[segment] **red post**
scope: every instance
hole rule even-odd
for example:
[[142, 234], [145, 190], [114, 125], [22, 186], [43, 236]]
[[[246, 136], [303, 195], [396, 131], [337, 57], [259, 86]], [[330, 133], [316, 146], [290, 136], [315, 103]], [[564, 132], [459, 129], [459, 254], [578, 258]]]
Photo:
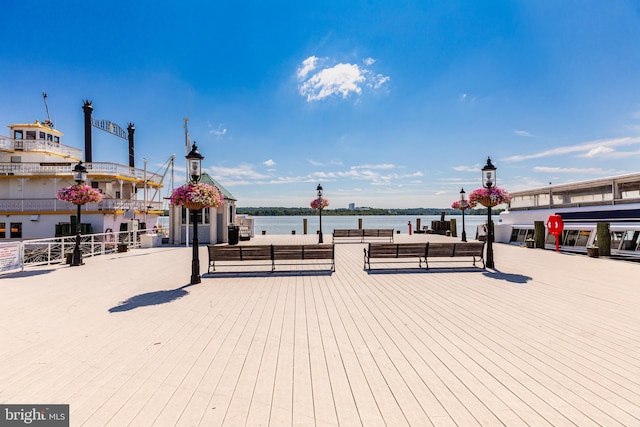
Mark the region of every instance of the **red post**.
[[556, 252], [559, 252], [559, 237], [562, 233], [564, 226], [563, 220], [560, 215], [551, 215], [548, 219], [547, 224], [546, 224], [550, 235], [554, 235], [556, 239]]
[[410, 220], [408, 223], [408, 231], [409, 235], [412, 235], [412, 224]]

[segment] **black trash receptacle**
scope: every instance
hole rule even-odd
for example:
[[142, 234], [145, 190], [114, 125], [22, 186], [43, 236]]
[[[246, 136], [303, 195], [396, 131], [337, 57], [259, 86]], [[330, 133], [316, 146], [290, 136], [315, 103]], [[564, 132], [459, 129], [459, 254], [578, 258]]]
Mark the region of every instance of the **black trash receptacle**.
[[228, 244], [230, 245], [234, 245], [238, 244], [239, 238], [239, 226], [231, 224], [228, 227]]

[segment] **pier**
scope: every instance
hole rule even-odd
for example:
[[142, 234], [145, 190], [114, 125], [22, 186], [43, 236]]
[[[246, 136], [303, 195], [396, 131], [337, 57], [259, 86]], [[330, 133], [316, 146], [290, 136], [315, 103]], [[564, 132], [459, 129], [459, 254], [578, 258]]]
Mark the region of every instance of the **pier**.
[[[640, 264], [501, 244], [494, 245], [495, 269], [482, 269], [465, 263], [434, 259], [427, 270], [391, 262], [369, 272], [363, 269], [363, 243], [336, 243], [335, 272], [314, 270], [307, 266], [274, 272], [260, 266], [217, 266], [216, 272], [206, 274], [206, 262], [201, 263], [202, 283], [189, 286], [191, 248], [164, 246], [86, 258], [84, 267], [46, 266], [0, 276], [0, 402], [7, 404], [70, 404], [70, 426], [338, 426], [491, 426], [640, 425]], [[317, 235], [255, 236], [250, 244], [316, 243]], [[395, 241], [453, 241], [451, 236], [401, 234]], [[200, 259], [207, 260], [207, 247], [200, 247]]]

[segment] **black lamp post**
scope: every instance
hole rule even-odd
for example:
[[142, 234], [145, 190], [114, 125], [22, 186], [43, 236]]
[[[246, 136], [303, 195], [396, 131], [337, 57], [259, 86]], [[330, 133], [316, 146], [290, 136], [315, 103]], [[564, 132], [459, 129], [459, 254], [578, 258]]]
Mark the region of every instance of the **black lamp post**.
[[323, 193], [323, 189], [321, 185], [319, 183], [316, 189], [320, 208], [319, 211], [319, 244], [323, 243], [322, 220], [322, 206], [321, 201]]
[[[494, 268], [493, 249], [492, 245], [493, 241], [493, 226], [491, 218], [491, 206], [488, 206], [488, 214], [487, 237], [487, 244], [486, 267], [490, 268]], [[492, 163], [490, 157], [488, 157], [486, 165], [482, 169], [482, 179], [483, 187], [489, 189], [495, 186], [496, 180], [496, 167]]]
[[[80, 247], [81, 239], [81, 205], [77, 203], [77, 214], [76, 235], [76, 239], [72, 257], [72, 261], [70, 266], [76, 266], [83, 265], [82, 258], [82, 252]], [[87, 170], [82, 164], [82, 160], [73, 168], [74, 175], [74, 179], [77, 185], [80, 185], [86, 182]]]
[[462, 232], [462, 242], [467, 242], [465, 226], [465, 213], [466, 207], [465, 192], [463, 188], [462, 188], [460, 192], [460, 198], [462, 214], [462, 223], [463, 227]]
[[[193, 230], [192, 251], [192, 272], [190, 282], [192, 285], [201, 283], [199, 259], [198, 225], [198, 213], [202, 209], [190, 209], [192, 216]], [[199, 181], [201, 174], [201, 163], [204, 158], [200, 153], [197, 148], [196, 142], [194, 141], [190, 152], [186, 156], [188, 163], [190, 177], [192, 183], [196, 183]]]

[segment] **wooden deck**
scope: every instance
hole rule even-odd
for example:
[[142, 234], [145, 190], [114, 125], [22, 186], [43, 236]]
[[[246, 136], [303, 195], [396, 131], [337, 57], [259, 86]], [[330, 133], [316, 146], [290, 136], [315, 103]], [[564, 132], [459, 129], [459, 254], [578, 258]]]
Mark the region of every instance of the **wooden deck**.
[[[494, 245], [496, 270], [488, 270], [439, 259], [430, 260], [430, 271], [392, 262], [369, 273], [363, 270], [363, 244], [336, 244], [336, 273], [305, 267], [293, 272], [271, 272], [259, 266], [220, 267], [197, 285], [189, 287], [191, 248], [179, 247], [151, 248], [87, 259], [84, 266], [44, 268], [0, 276], [0, 403], [70, 404], [72, 426], [379, 426], [491, 426], [640, 425], [640, 264], [503, 245]], [[313, 243], [316, 236], [260, 236], [246, 243]], [[425, 234], [397, 236], [397, 242], [453, 239]], [[201, 271], [206, 272], [207, 247], [200, 248]]]

